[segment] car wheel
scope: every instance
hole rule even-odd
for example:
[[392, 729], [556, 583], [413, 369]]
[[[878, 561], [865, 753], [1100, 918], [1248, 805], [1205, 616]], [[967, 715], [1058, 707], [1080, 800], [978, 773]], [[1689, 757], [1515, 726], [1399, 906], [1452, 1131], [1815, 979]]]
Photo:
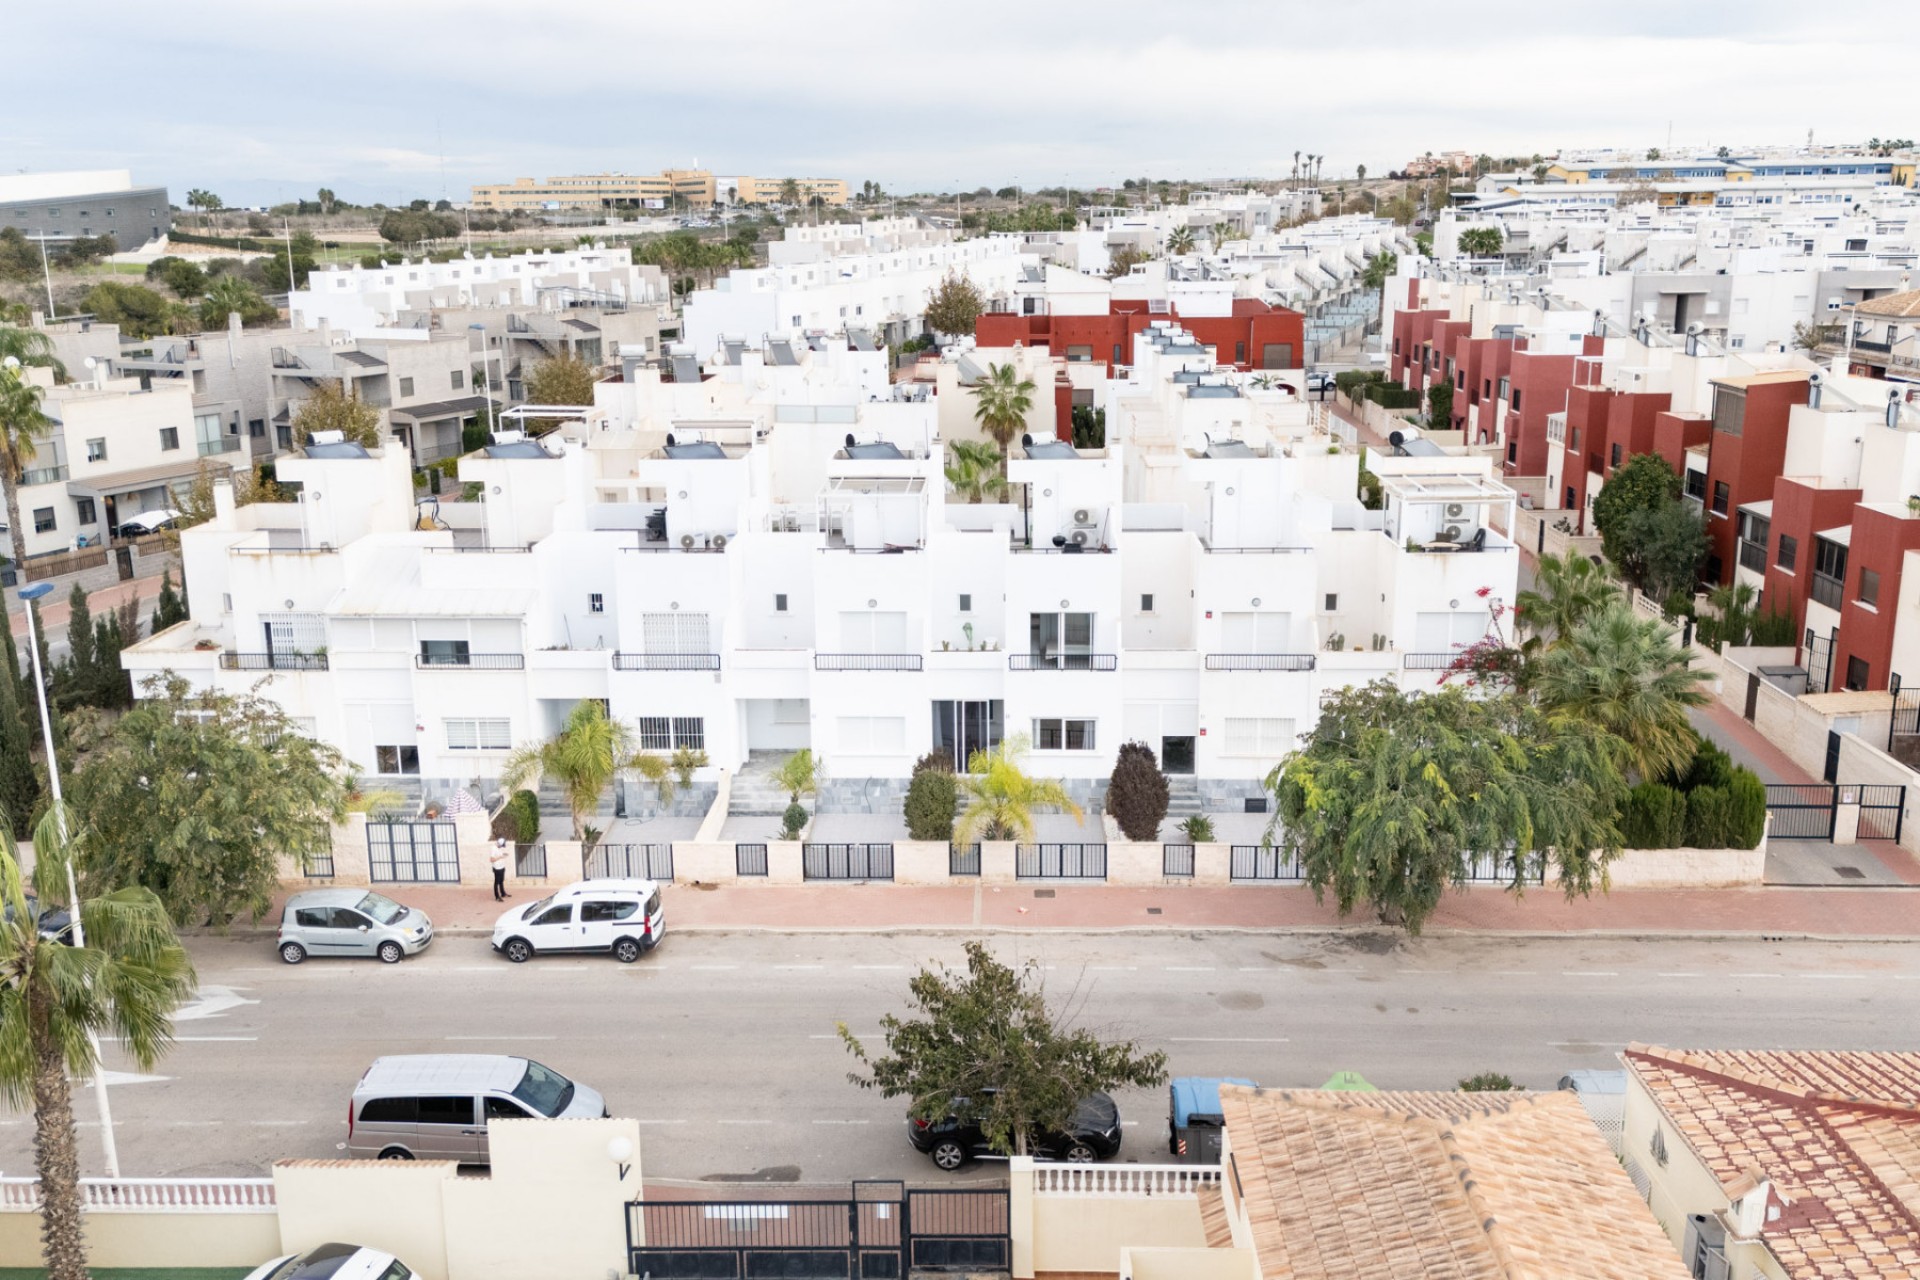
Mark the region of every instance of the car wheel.
[[1083, 1142], [1075, 1141], [1068, 1146], [1064, 1154], [1065, 1161], [1071, 1163], [1091, 1163], [1097, 1161], [1098, 1155], [1091, 1146]]
[[966, 1151], [959, 1143], [950, 1140], [940, 1142], [931, 1150], [931, 1157], [936, 1166], [943, 1170], [951, 1172], [960, 1169], [967, 1161]]
[[305, 948], [296, 942], [288, 942], [281, 945], [279, 952], [280, 956], [284, 962], [290, 965], [301, 963], [307, 956]]
[[397, 942], [389, 940], [380, 944], [377, 950], [377, 956], [384, 964], [398, 964], [404, 957], [404, 951], [401, 945]]
[[534, 954], [531, 946], [526, 940], [518, 938], [512, 938], [502, 948], [504, 954], [512, 962], [517, 964], [524, 963]]
[[642, 948], [638, 942], [629, 938], [617, 940], [613, 947], [613, 955], [620, 963], [631, 964], [638, 960], [642, 953]]
[[378, 1159], [383, 1160], [410, 1161], [414, 1159], [413, 1154], [405, 1149], [398, 1147], [389, 1147], [379, 1153]]

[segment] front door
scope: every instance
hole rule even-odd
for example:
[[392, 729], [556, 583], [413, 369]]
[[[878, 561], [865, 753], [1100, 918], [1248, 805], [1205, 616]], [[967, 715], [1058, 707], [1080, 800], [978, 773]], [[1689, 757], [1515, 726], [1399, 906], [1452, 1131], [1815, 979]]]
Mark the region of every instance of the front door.
[[1191, 775], [1195, 770], [1195, 738], [1190, 736], [1168, 736], [1162, 738], [1161, 765], [1163, 773]]

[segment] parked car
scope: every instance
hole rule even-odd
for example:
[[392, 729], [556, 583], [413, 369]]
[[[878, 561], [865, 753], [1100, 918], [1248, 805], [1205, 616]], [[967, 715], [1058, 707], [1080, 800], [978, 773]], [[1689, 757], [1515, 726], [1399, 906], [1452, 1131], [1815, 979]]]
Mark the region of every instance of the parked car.
[[297, 964], [309, 957], [375, 957], [390, 965], [429, 947], [434, 935], [432, 922], [422, 911], [404, 906], [380, 894], [360, 889], [317, 889], [291, 895], [284, 908], [278, 943], [280, 956], [287, 964]]
[[445, 1159], [471, 1164], [488, 1164], [487, 1123], [494, 1118], [595, 1118], [609, 1115], [602, 1094], [530, 1059], [503, 1055], [442, 1054], [386, 1056], [375, 1060], [355, 1086], [349, 1108], [348, 1155], [384, 1159]]
[[1310, 393], [1319, 394], [1332, 390], [1335, 386], [1333, 374], [1321, 371], [1310, 371], [1306, 377], [1307, 388]]
[[408, 1280], [416, 1274], [391, 1254], [367, 1247], [338, 1243], [326, 1243], [304, 1252], [276, 1258], [251, 1271], [244, 1280]]
[[[1114, 1100], [1104, 1092], [1092, 1094], [1080, 1102], [1064, 1133], [1040, 1133], [1029, 1137], [1028, 1152], [1039, 1158], [1086, 1164], [1116, 1156], [1122, 1141], [1121, 1123]], [[976, 1120], [955, 1115], [936, 1122], [908, 1119], [908, 1135], [916, 1150], [929, 1154], [936, 1166], [947, 1171], [956, 1171], [973, 1159], [1004, 1157], [990, 1147]], [[956, 1111], [965, 1111], [965, 1100], [956, 1100]]]
[[117, 522], [120, 535], [127, 537], [139, 536], [174, 527], [181, 515], [178, 510], [164, 508], [135, 514]]
[[[63, 907], [50, 907], [42, 910], [36, 897], [29, 891], [24, 895], [27, 914], [37, 922], [37, 931], [42, 938], [59, 942], [69, 946], [73, 944], [71, 914]], [[10, 902], [0, 906], [0, 918], [10, 922], [15, 910]]]
[[498, 918], [491, 940], [493, 949], [519, 964], [538, 954], [554, 952], [609, 952], [622, 963], [632, 963], [659, 944], [665, 930], [660, 888], [654, 881], [633, 879], [593, 879], [574, 883], [530, 905], [511, 909]]

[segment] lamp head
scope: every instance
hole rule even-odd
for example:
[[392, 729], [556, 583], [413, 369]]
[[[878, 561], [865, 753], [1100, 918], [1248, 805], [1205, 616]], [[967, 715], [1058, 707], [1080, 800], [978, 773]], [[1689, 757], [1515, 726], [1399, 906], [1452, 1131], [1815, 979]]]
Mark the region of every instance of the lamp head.
[[50, 594], [54, 589], [52, 584], [44, 581], [25, 586], [19, 590], [19, 594], [22, 599], [28, 601], [38, 600]]

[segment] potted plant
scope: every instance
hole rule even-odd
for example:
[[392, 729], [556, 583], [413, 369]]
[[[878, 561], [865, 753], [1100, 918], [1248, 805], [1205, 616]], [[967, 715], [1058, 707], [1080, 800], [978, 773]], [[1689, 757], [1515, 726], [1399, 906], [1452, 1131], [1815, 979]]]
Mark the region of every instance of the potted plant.
[[1215, 838], [1214, 828], [1209, 817], [1203, 814], [1190, 816], [1179, 824], [1179, 829], [1187, 838], [1190, 843], [1196, 844], [1213, 842]]

